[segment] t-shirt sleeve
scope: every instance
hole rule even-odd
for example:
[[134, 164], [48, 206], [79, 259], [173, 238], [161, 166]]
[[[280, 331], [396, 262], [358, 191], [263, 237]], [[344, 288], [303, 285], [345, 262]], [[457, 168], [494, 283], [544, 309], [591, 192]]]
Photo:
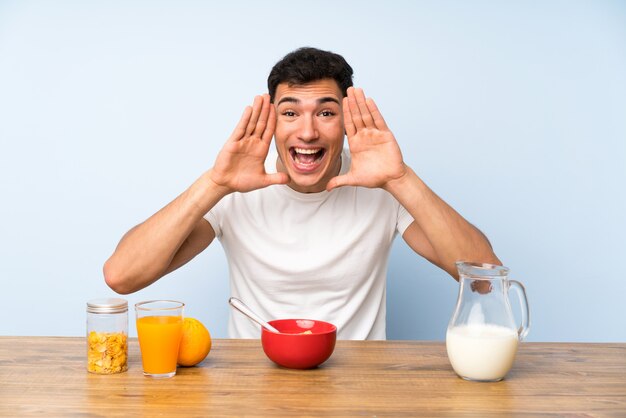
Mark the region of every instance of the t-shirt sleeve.
[[[210, 210], [202, 217], [209, 222], [215, 233], [216, 238], [221, 239], [225, 227], [228, 232], [229, 229], [229, 217], [232, 216], [232, 209], [235, 204], [234, 202], [238, 199], [236, 196], [241, 195], [238, 193], [231, 193], [223, 198]], [[267, 173], [276, 173], [276, 163], [278, 156], [277, 152], [269, 152], [265, 162], [265, 169]]]
[[208, 221], [213, 229], [215, 234], [216, 238], [220, 239], [222, 235], [222, 230], [223, 214], [227, 205], [228, 200], [230, 199], [230, 195], [220, 200], [211, 210], [204, 215], [204, 219]]
[[402, 205], [399, 205], [397, 224], [397, 229], [398, 233], [402, 236], [406, 230], [414, 220], [412, 216], [408, 212]]

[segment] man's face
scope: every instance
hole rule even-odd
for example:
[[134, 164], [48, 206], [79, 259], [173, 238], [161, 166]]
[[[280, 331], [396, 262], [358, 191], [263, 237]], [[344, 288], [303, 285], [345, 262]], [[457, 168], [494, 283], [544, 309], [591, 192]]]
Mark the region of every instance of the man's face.
[[331, 178], [338, 175], [341, 165], [340, 155], [343, 147], [344, 128], [341, 104], [343, 96], [337, 82], [329, 78], [302, 85], [290, 86], [285, 83], [279, 84], [276, 90], [274, 101], [276, 107], [277, 121], [275, 132], [275, 142], [279, 157], [277, 164], [278, 171], [287, 173], [291, 179], [289, 186], [298, 192], [309, 193], [323, 191]]

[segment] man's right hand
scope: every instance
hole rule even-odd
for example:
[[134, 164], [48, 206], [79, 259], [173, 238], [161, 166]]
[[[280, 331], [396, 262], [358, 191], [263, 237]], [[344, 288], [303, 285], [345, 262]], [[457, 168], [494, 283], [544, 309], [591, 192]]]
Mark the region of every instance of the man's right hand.
[[275, 128], [276, 120], [274, 106], [270, 103], [268, 95], [256, 97], [252, 106], [247, 108], [233, 133], [218, 155], [214, 167], [206, 172], [185, 191], [162, 209], [124, 235], [113, 254], [105, 263], [104, 272], [106, 283], [118, 293], [132, 293], [149, 285], [161, 277], [186, 263], [207, 247], [214, 239], [215, 233], [212, 227], [203, 217], [225, 195], [236, 191], [245, 192], [276, 184], [287, 183], [289, 179], [285, 173], [267, 174], [264, 165]]
[[264, 165], [275, 129], [276, 119], [274, 106], [270, 102], [269, 94], [255, 97], [252, 107], [247, 106], [237, 126], [220, 152], [213, 167], [210, 172], [210, 179], [226, 194], [234, 192], [246, 192], [276, 184], [287, 184], [289, 179], [286, 173], [267, 174]]

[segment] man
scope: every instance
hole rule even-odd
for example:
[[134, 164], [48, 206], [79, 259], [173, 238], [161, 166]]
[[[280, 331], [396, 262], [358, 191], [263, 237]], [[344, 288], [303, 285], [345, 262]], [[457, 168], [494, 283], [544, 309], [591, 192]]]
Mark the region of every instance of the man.
[[[387, 261], [393, 239], [399, 233], [414, 251], [456, 277], [455, 261], [466, 260], [500, 264], [486, 238], [430, 190], [403, 160], [398, 144], [372, 99], [366, 98], [362, 90], [352, 87], [352, 69], [340, 55], [311, 48], [302, 48], [287, 55], [274, 66], [268, 79], [269, 95], [257, 96], [251, 107], [246, 108], [236, 128], [216, 158], [215, 164], [176, 199], [125, 235], [104, 267], [105, 281], [118, 293], [130, 293], [143, 288], [186, 263], [203, 250], [217, 237], [223, 245], [229, 264], [231, 292], [265, 318], [305, 317], [327, 321], [337, 325], [339, 339], [385, 339]], [[244, 316], [230, 314], [229, 335], [236, 338], [259, 338], [260, 330]], [[267, 158], [273, 136], [278, 155]], [[349, 151], [344, 150], [344, 132], [348, 139]]]

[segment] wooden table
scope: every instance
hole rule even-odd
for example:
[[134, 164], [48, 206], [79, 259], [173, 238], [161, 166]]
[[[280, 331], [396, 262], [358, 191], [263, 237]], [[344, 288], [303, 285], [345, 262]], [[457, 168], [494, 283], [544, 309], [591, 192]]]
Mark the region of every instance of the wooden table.
[[396, 341], [338, 341], [333, 356], [319, 369], [301, 371], [278, 368], [266, 358], [258, 340], [214, 340], [210, 356], [197, 367], [179, 369], [175, 378], [156, 380], [143, 377], [137, 340], [130, 340], [129, 369], [126, 373], [105, 376], [89, 374], [86, 370], [85, 338], [51, 337], [0, 337], [0, 416], [146, 416], [182, 417], [207, 416], [363, 416], [367, 417], [436, 416], [552, 416], [575, 417], [626, 416], [626, 344], [522, 343], [512, 370], [504, 381], [493, 383], [468, 382], [456, 377], [449, 364], [444, 344], [440, 342]]

